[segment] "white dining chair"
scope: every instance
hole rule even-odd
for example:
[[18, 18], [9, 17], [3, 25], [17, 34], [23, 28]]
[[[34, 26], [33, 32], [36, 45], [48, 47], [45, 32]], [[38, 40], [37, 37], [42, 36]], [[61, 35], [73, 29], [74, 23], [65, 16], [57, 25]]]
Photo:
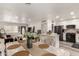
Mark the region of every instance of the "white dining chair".
[[1, 56], [4, 56], [4, 51], [5, 47], [4, 43], [4, 39], [0, 39], [0, 46]]

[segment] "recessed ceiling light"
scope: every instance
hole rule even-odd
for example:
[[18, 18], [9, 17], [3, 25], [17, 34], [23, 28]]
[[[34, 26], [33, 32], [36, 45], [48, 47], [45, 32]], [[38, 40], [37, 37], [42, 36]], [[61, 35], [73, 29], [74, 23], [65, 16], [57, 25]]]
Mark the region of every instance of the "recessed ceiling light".
[[31, 22], [31, 19], [29, 17], [28, 21]]
[[76, 18], [76, 16], [72, 16], [72, 18]]
[[25, 17], [21, 17], [23, 18], [20, 20], [25, 21]]
[[15, 16], [15, 19], [18, 19], [18, 16]]
[[56, 20], [57, 19], [61, 16], [56, 16]]
[[71, 13], [70, 11], [70, 15], [74, 15], [75, 14], [73, 10]]
[[62, 17], [60, 20], [64, 20]]

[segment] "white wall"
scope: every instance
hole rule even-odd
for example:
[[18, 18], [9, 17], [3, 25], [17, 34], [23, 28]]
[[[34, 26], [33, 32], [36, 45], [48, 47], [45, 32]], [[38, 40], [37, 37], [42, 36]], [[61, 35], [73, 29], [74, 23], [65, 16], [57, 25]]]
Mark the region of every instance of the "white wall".
[[64, 25], [64, 29], [66, 29], [66, 25], [76, 25], [76, 29], [79, 29], [79, 19], [75, 19], [73, 20], [64, 21], [60, 22], [58, 22], [54, 25]]
[[6, 33], [18, 33], [18, 26], [26, 26], [27, 28], [27, 24], [21, 23], [17, 23], [5, 22], [0, 22], [0, 29], [4, 29]]
[[[29, 27], [31, 27], [35, 26], [35, 32], [38, 32], [36, 31], [43, 28], [41, 26], [42, 22], [43, 21], [39, 21], [34, 23], [29, 24]], [[52, 25], [51, 27], [52, 21], [48, 19], [47, 22], [47, 31], [52, 30]]]
[[52, 21], [48, 19], [47, 22], [48, 28], [47, 26], [48, 29], [49, 30], [47, 31], [52, 30]]
[[[76, 29], [79, 29], [79, 20], [78, 19], [74, 19], [74, 20], [63, 21], [59, 22], [55, 22], [54, 26], [55, 24], [56, 26], [59, 25], [64, 25], [64, 29], [66, 29], [66, 25], [76, 25]], [[34, 27], [32, 26], [35, 26], [35, 31], [38, 31], [36, 30], [41, 29], [41, 21], [39, 22], [32, 23], [28, 26]], [[48, 21], [48, 30], [52, 29], [51, 28], [51, 26], [52, 22]]]
[[[3, 34], [4, 32], [7, 33], [18, 33], [18, 26], [6, 25], [1, 26], [0, 24], [0, 30]], [[1, 31], [1, 29], [2, 29], [2, 30]]]

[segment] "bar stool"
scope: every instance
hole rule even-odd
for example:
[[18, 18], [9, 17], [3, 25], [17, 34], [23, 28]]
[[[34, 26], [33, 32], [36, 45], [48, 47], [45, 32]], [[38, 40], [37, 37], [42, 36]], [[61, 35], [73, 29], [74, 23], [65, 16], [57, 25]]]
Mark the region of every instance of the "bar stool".
[[9, 45], [11, 46], [7, 47], [7, 55], [10, 56], [19, 51], [24, 50], [26, 50], [20, 45], [22, 44], [12, 44], [14, 45]]
[[30, 54], [30, 52], [26, 50], [22, 50], [22, 51], [17, 52], [12, 55], [13, 56], [29, 56]]
[[54, 54], [50, 53], [46, 53], [41, 56], [57, 56]]
[[20, 44], [16, 41], [14, 42], [12, 42], [6, 43], [6, 48], [7, 48], [12, 45], [16, 44]]
[[50, 46], [47, 44], [41, 44], [40, 43], [39, 48], [44, 49], [46, 49]]
[[9, 50], [17, 48], [21, 45], [19, 44], [15, 44], [10, 46], [7, 48]]

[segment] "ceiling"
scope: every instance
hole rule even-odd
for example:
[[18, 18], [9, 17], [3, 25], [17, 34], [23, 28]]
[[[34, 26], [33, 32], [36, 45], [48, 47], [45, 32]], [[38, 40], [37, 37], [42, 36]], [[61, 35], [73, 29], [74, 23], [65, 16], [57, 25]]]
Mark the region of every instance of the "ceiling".
[[[71, 13], [73, 10], [74, 14], [73, 16], [76, 16], [76, 18], [79, 18], [79, 4], [77, 3], [30, 3], [32, 4], [28, 3], [30, 4], [24, 3], [0, 3], [0, 21], [16, 22], [23, 23], [36, 23], [42, 21], [40, 20], [49, 19], [59, 21], [61, 21], [61, 19], [64, 20], [70, 20], [68, 19], [72, 20], [72, 15], [70, 15], [70, 11]], [[59, 16], [57, 19], [56, 16]]]

